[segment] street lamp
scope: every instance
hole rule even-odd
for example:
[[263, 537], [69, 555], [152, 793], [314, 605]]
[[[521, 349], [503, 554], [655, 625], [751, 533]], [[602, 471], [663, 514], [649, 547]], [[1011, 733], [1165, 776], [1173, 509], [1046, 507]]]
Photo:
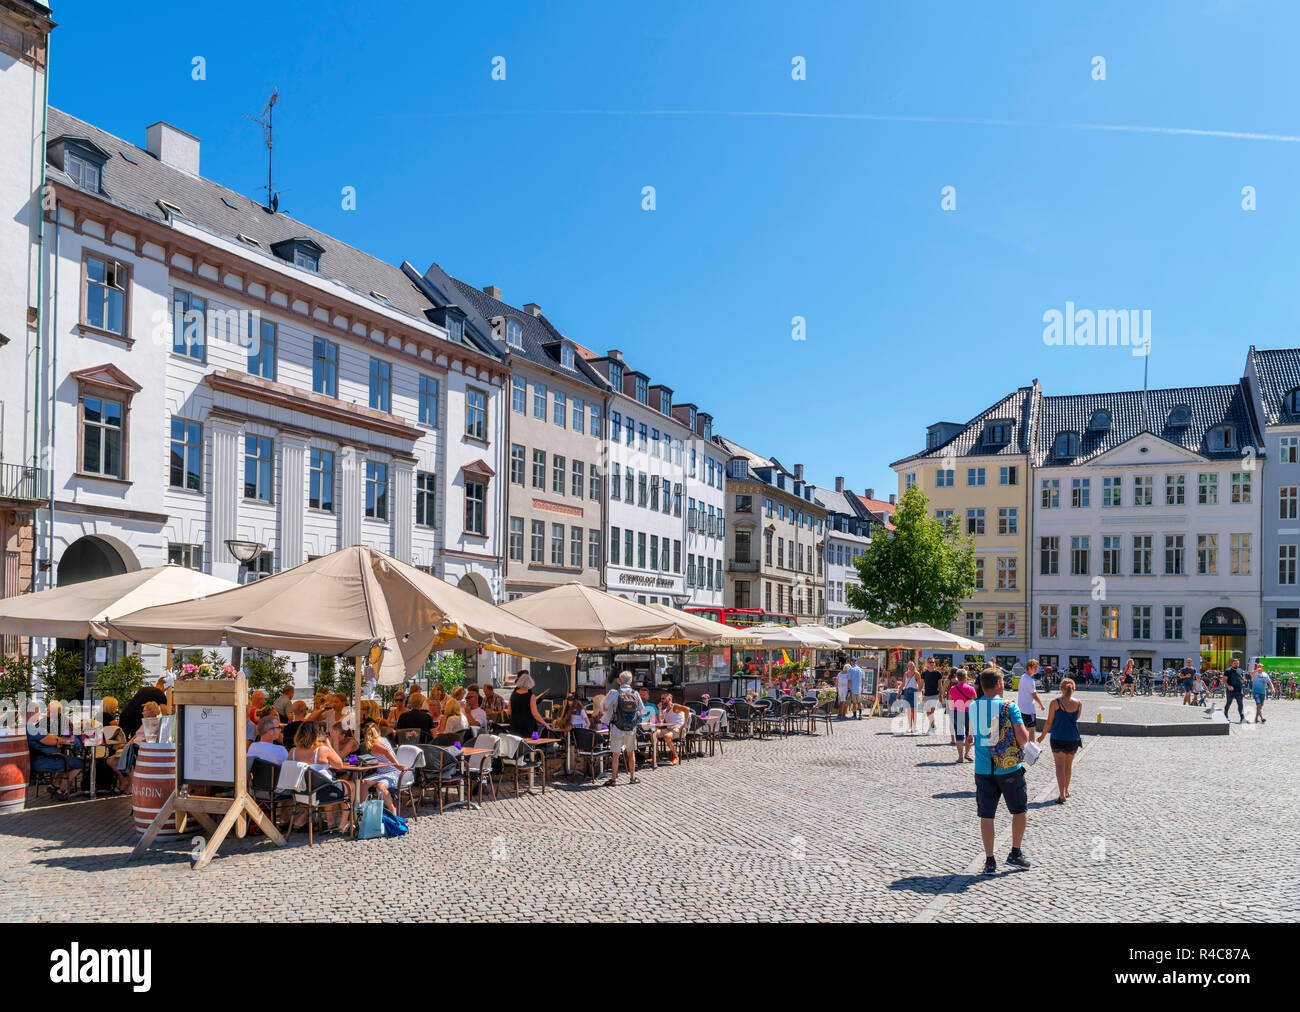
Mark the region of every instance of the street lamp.
[[[262, 543], [253, 541], [247, 541], [236, 539], [226, 539], [225, 544], [229, 552], [239, 562], [238, 584], [244, 584], [248, 569], [248, 563], [256, 557], [263, 549]], [[242, 647], [231, 647], [231, 663], [236, 668], [242, 668]]]
[[225, 544], [230, 553], [240, 563], [239, 581], [242, 585], [247, 571], [247, 565], [263, 550], [263, 545], [259, 542], [234, 539], [226, 539]]
[[670, 595], [674, 604], [679, 610], [683, 609], [685, 604], [689, 602], [690, 598], [690, 594], [681, 593]]

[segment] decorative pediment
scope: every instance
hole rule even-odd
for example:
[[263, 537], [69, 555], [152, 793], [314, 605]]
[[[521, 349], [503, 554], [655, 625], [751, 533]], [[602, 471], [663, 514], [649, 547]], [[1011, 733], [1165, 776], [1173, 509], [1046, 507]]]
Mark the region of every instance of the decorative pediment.
[[462, 466], [461, 470], [468, 474], [487, 478], [491, 478], [495, 476], [495, 472], [488, 463], [481, 459], [477, 459]]
[[1121, 465], [1180, 462], [1204, 462], [1204, 456], [1149, 432], [1142, 432], [1088, 461], [1088, 466]]
[[113, 391], [122, 394], [128, 398], [141, 391], [142, 387], [121, 369], [111, 362], [72, 372], [71, 377], [81, 386]]

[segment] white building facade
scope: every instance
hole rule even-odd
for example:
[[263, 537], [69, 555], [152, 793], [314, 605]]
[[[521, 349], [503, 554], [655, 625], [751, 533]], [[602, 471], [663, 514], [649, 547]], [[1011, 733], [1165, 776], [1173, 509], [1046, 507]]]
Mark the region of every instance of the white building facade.
[[1189, 657], [1222, 668], [1235, 656], [1244, 664], [1260, 650], [1260, 500], [1265, 466], [1241, 384], [1223, 386], [1044, 398], [1033, 478], [1031, 651], [1043, 664], [1082, 672], [1085, 661], [1102, 673], [1119, 670], [1129, 660], [1154, 671], [1182, 666]]
[[[48, 214], [47, 273], [51, 295], [44, 382], [53, 393], [42, 422], [52, 447], [53, 496], [39, 516], [36, 553], [51, 562], [38, 588], [171, 562], [234, 579], [240, 570], [225, 542], [251, 541], [261, 545], [246, 578], [260, 578], [352, 544], [368, 544], [492, 601], [500, 596], [503, 363], [492, 349], [433, 321], [445, 309], [419, 289], [415, 269], [392, 267], [199, 176], [199, 140], [164, 123], [150, 126], [144, 150], [51, 109], [48, 170], [57, 202]], [[477, 677], [492, 677], [492, 655], [482, 655]], [[17, 376], [0, 376], [6, 403]], [[297, 679], [305, 684], [307, 665], [297, 665]]]

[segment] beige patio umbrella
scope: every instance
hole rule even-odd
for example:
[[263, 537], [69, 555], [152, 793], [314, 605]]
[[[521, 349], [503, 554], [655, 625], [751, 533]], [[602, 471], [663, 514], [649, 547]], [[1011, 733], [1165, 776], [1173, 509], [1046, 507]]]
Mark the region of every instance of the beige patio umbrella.
[[[236, 587], [234, 582], [172, 564], [67, 585], [44, 591], [0, 599], [0, 634], [85, 639], [90, 636], [100, 640], [120, 637], [109, 630], [109, 623], [116, 618], [147, 607], [202, 599]], [[136, 640], [140, 637], [120, 636], [123, 640]]]
[[946, 631], [937, 629], [925, 623], [910, 623], [901, 626], [885, 628], [882, 632], [865, 635], [861, 638], [869, 645], [889, 649], [946, 649], [970, 651], [984, 651], [984, 645], [978, 641]]
[[489, 650], [568, 664], [577, 654], [572, 645], [470, 594], [367, 546], [351, 546], [281, 573], [201, 600], [144, 609], [117, 619], [109, 625], [118, 635], [135, 640], [235, 646], [360, 657], [381, 646], [376, 672], [379, 683], [396, 684], [420, 669], [431, 650], [479, 646]]
[[851, 642], [855, 645], [873, 645], [864, 641], [866, 638], [875, 635], [888, 633], [886, 627], [865, 619], [861, 619], [851, 623], [847, 623], [839, 627], [837, 631], [851, 637]]
[[706, 642], [702, 631], [691, 626], [680, 612], [664, 613], [586, 585], [571, 582], [519, 598], [502, 606], [502, 610], [526, 620], [581, 649], [594, 649], [633, 644], [676, 645]]
[[753, 635], [748, 628], [737, 628], [716, 622], [701, 615], [676, 609], [660, 604], [648, 604], [647, 607], [671, 617], [680, 624], [685, 623], [692, 631], [701, 634], [701, 643], [713, 645], [735, 647], [761, 647], [762, 643], [761, 637]]
[[770, 623], [748, 627], [747, 631], [762, 638], [762, 649], [838, 649], [843, 645], [841, 641], [814, 626], [786, 626]]

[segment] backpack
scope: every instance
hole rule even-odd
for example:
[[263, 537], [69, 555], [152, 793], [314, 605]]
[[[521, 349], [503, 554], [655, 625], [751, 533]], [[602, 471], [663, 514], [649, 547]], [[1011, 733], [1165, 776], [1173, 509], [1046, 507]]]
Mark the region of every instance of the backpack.
[[1010, 703], [1004, 701], [999, 712], [997, 739], [990, 744], [990, 757], [993, 768], [1001, 770], [1010, 770], [1023, 763], [1024, 751], [1017, 741], [1014, 731], [1014, 725], [1009, 719]]
[[612, 716], [612, 722], [617, 729], [626, 733], [635, 730], [638, 724], [642, 707], [639, 696], [633, 690], [620, 688], [617, 701]]
[[384, 809], [382, 816], [382, 824], [385, 836], [395, 837], [405, 835], [408, 831], [407, 821], [399, 816], [396, 816]]

